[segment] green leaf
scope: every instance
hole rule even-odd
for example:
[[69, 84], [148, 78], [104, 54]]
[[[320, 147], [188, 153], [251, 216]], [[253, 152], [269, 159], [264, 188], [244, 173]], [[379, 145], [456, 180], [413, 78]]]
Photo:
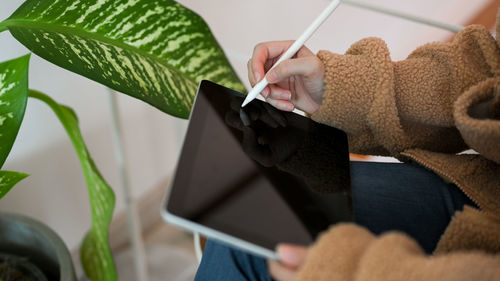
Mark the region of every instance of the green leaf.
[[90, 156], [80, 132], [78, 121], [75, 114], [71, 108], [58, 104], [48, 96], [34, 90], [30, 90], [29, 95], [44, 102], [50, 106], [62, 123], [71, 140], [79, 158], [86, 180], [88, 189], [91, 208], [92, 222], [92, 228], [85, 238], [81, 250], [81, 260], [88, 277], [92, 280], [97, 281], [110, 281], [117, 280], [117, 275], [108, 240], [109, 223], [111, 222], [115, 201], [115, 196], [113, 191], [102, 177]]
[[26, 109], [28, 90], [28, 73], [29, 55], [28, 55], [6, 62], [0, 63], [0, 167], [2, 167], [7, 157], [10, 152], [18, 133]]
[[14, 37], [36, 54], [62, 67], [90, 78], [111, 88], [142, 100], [171, 115], [187, 118], [191, 108], [198, 83], [204, 78], [239, 91], [245, 90], [230, 64], [203, 19], [193, 12], [172, 0], [45, 0], [28, 0], [8, 19], [4, 22]]
[[28, 175], [23, 173], [7, 171], [0, 171], [0, 199], [2, 199], [17, 183], [27, 177]]

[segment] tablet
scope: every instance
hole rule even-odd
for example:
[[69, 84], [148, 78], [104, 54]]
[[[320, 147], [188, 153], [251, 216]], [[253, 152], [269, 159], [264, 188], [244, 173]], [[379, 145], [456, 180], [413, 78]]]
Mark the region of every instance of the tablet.
[[209, 81], [201, 81], [190, 117], [190, 121], [174, 177], [168, 189], [162, 212], [164, 219], [173, 224], [270, 259], [278, 259], [274, 250], [278, 243], [290, 243], [304, 245], [312, 243], [319, 233], [335, 223], [352, 220], [348, 145], [345, 133], [337, 129], [317, 123], [308, 118], [292, 112], [283, 112], [257, 99], [241, 110], [244, 95]]

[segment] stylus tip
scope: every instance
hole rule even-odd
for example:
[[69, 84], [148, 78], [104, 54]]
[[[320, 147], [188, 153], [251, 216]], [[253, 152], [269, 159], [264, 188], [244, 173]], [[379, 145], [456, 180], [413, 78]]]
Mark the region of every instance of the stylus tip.
[[249, 97], [247, 97], [242, 104], [241, 107], [244, 107], [252, 100], [247, 98]]

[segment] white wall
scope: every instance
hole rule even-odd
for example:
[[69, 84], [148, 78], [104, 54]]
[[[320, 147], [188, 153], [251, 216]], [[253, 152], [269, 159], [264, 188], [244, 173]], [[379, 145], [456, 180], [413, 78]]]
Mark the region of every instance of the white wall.
[[[32, 175], [19, 184], [0, 203], [0, 210], [23, 213], [44, 221], [58, 232], [72, 249], [76, 247], [90, 224], [90, 218], [85, 184], [77, 158], [62, 127], [49, 109], [38, 101], [30, 100], [22, 127], [14, 148], [3, 169], [27, 172]], [[210, 0], [181, 0], [180, 2], [203, 16], [227, 53], [241, 78], [246, 82], [246, 63], [255, 44], [262, 41], [290, 39], [296, 38], [327, 4], [327, 0], [254, 0], [250, 1]], [[98, 166], [110, 184], [116, 187], [119, 183], [113, 152], [107, 91], [103, 86], [50, 64], [33, 55], [30, 67], [30, 87], [45, 92], [61, 103], [72, 106], [79, 116], [84, 137]], [[127, 96], [119, 98], [123, 119], [132, 188], [136, 197], [145, 192], [166, 177], [172, 170], [179, 151], [179, 140], [187, 122], [166, 115], [151, 107]], [[368, 36], [377, 36], [385, 39], [395, 60], [403, 59], [417, 46], [430, 41], [447, 39], [451, 33], [347, 6], [341, 6], [307, 44], [313, 50], [328, 49], [342, 54], [355, 41]], [[455, 24], [461, 24], [483, 6], [488, 0], [419, 0], [374, 0], [370, 2]], [[29, 52], [14, 40], [7, 31], [0, 35], [0, 62]], [[0, 19], [6, 18], [21, 4], [22, 0], [3, 0]], [[117, 190], [118, 211], [123, 208], [121, 191]]]
[[[240, 76], [246, 79], [246, 62], [249, 58], [256, 43], [264, 41], [296, 39], [315, 18], [328, 4], [329, 0], [263, 0], [241, 1], [215, 0], [206, 1], [196, 0], [180, 0], [179, 2], [202, 15], [211, 27], [219, 41], [223, 46], [232, 60]], [[310, 40], [306, 45], [316, 52], [322, 49], [326, 49], [338, 53], [344, 53], [351, 44], [365, 37], [373, 36], [382, 38], [387, 42], [394, 60], [404, 59], [416, 47], [430, 41], [437, 41], [450, 38], [452, 33], [423, 25], [345, 5], [341, 5]], [[418, 0], [359, 0], [374, 4], [453, 24], [461, 25], [484, 6], [489, 0]]]

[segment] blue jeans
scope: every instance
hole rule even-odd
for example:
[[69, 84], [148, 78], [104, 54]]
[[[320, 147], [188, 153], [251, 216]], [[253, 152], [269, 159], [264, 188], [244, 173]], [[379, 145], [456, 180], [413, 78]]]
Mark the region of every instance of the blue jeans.
[[[456, 210], [462, 210], [464, 205], [476, 206], [473, 202], [462, 193], [455, 185], [447, 183], [438, 176], [422, 167], [410, 164], [387, 163], [351, 162], [352, 193], [355, 222], [367, 228], [376, 234], [391, 230], [396, 230], [404, 232], [415, 239], [428, 254], [432, 252]], [[272, 280], [268, 273], [266, 260], [211, 240], [209, 240], [206, 245], [203, 257], [195, 281], [205, 281]]]

